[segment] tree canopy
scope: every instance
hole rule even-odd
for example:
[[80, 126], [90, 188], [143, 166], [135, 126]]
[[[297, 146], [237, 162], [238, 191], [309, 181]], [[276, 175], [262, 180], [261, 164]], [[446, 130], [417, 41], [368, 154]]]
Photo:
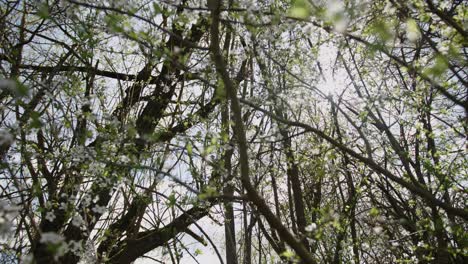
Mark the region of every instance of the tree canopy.
[[468, 37], [468, 6], [465, 1], [399, 0], [324, 1], [320, 0], [206, 0], [127, 0], [100, 1], [84, 0], [0, 0], [0, 263], [215, 263], [238, 264], [271, 263], [467, 263], [468, 109], [467, 55]]

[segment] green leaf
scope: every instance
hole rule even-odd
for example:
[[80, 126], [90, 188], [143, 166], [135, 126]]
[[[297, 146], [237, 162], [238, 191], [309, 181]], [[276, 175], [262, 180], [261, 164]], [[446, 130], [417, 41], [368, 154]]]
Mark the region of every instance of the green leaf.
[[48, 3], [43, 3], [39, 5], [37, 13], [38, 16], [43, 19], [48, 19], [50, 17], [49, 8], [47, 4]]
[[441, 55], [437, 55], [435, 58], [435, 64], [427, 69], [425, 71], [426, 74], [431, 75], [435, 77], [438, 77], [442, 75], [448, 69], [448, 65], [445, 58]]
[[212, 186], [208, 186], [204, 189], [203, 193], [200, 193], [198, 197], [202, 200], [205, 200], [209, 198], [214, 197], [218, 195], [219, 195], [219, 193], [216, 189], [216, 188]]
[[290, 16], [299, 19], [304, 19], [308, 18], [311, 14], [311, 12], [310, 5], [304, 0], [297, 0], [291, 5], [293, 6], [289, 9], [288, 14]]
[[219, 80], [218, 85], [215, 90], [215, 98], [221, 101], [222, 101], [226, 99], [226, 90], [222, 81], [220, 81]]
[[170, 208], [174, 207], [174, 206], [176, 203], [176, 198], [174, 193], [172, 193], [168, 196], [167, 205]]
[[157, 13], [162, 13], [163, 9], [155, 2], [152, 3], [154, 11]]
[[373, 209], [372, 207], [369, 213], [369, 215], [374, 217], [379, 215], [379, 210], [377, 208], [373, 207]]
[[191, 143], [190, 142], [188, 143], [187, 144], [186, 148], [188, 155], [192, 155], [193, 151], [193, 147]]
[[22, 97], [27, 96], [29, 92], [29, 88], [17, 80], [15, 79], [0, 79], [0, 91], [1, 91], [5, 90], [10, 92], [14, 97]]
[[283, 252], [282, 251], [281, 256], [282, 256], [289, 259], [294, 257], [295, 255], [295, 253], [294, 252], [290, 250], [287, 250]]
[[25, 85], [22, 83], [18, 81], [16, 81], [16, 87], [15, 91], [17, 96], [24, 97], [22, 96], [27, 96], [29, 92], [29, 88]]
[[30, 127], [33, 128], [38, 128], [42, 127], [42, 122], [40, 120], [40, 113], [39, 113], [35, 111], [34, 110], [31, 114], [31, 120]]
[[117, 33], [125, 32], [121, 24], [122, 23], [124, 19], [121, 16], [112, 14], [108, 14], [105, 18], [105, 21], [108, 27], [113, 31]]
[[412, 20], [411, 18], [407, 20], [406, 23], [407, 36], [410, 41], [417, 41], [421, 36], [417, 22], [413, 19]]
[[385, 42], [389, 40], [393, 37], [392, 31], [389, 25], [386, 21], [380, 20], [378, 20], [373, 24], [371, 28], [371, 32], [377, 36], [379, 38], [380, 42]]

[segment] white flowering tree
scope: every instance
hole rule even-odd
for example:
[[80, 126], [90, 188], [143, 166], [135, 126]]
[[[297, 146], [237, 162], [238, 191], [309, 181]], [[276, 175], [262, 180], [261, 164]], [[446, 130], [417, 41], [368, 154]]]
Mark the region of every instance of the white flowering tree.
[[285, 1], [109, 1], [69, 0], [61, 1], [3, 1], [0, 6], [0, 161], [0, 222], [1, 244], [0, 263], [183, 263], [187, 261], [235, 264], [294, 262], [309, 263], [466, 263], [467, 234], [466, 185], [468, 175], [466, 155], [468, 99], [466, 78], [467, 6], [461, 1], [309, 1], [305, 0]]

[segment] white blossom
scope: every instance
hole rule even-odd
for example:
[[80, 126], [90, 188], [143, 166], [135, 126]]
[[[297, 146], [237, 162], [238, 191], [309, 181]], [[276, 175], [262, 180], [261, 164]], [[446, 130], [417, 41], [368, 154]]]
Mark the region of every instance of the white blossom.
[[373, 232], [378, 235], [382, 233], [383, 229], [381, 226], [376, 226], [373, 228]]
[[32, 264], [33, 262], [33, 256], [29, 254], [24, 254], [26, 255], [22, 255], [20, 259], [20, 263], [27, 264]]
[[64, 210], [66, 210], [68, 206], [68, 204], [64, 202], [61, 202], [59, 206], [59, 209]]
[[53, 222], [54, 221], [56, 217], [54, 213], [50, 211], [48, 212], [47, 212], [45, 217], [49, 222]]
[[317, 224], [315, 223], [313, 223], [305, 227], [305, 231], [310, 232], [312, 232], [316, 230], [317, 228]]
[[346, 14], [345, 6], [343, 1], [338, 1], [334, 0], [329, 2], [328, 3], [326, 11], [326, 17], [329, 21], [333, 23], [335, 31], [340, 32], [345, 32], [348, 24], [349, 20]]
[[82, 257], [82, 261], [79, 263], [97, 263], [96, 251], [94, 245], [94, 243], [90, 240], [89, 239], [86, 243], [84, 251]]
[[344, 2], [335, 0], [328, 2], [326, 10], [326, 16], [331, 20], [338, 16], [342, 15], [345, 10]]
[[75, 226], [76, 227], [84, 227], [85, 223], [85, 222], [81, 216], [82, 215], [76, 214], [72, 219], [72, 220], [71, 224]]
[[45, 232], [41, 234], [40, 242], [42, 243], [49, 244], [59, 244], [63, 242], [64, 241], [64, 237], [54, 232]]
[[89, 206], [91, 202], [91, 198], [90, 196], [86, 194], [86, 195], [83, 196], [82, 201], [83, 206], [85, 207]]
[[17, 87], [17, 83], [16, 85], [15, 81], [8, 79], [1, 79], [0, 82], [0, 91], [5, 90], [11, 91], [15, 91]]
[[170, 90], [170, 86], [165, 84], [164, 83], [162, 87], [163, 89], [163, 93], [168, 93]]
[[106, 208], [107, 207], [103, 206], [96, 205], [96, 206], [92, 208], [92, 211], [96, 213], [101, 214], [105, 213], [106, 209]]
[[124, 155], [120, 156], [120, 159], [119, 159], [121, 163], [128, 163], [132, 160], [128, 157], [129, 156]]
[[0, 129], [0, 145], [9, 145], [13, 143], [14, 139], [13, 135], [8, 131], [4, 129]]
[[406, 23], [406, 35], [408, 39], [412, 42], [415, 42], [421, 38], [421, 34], [419, 30], [419, 28], [415, 20], [411, 19], [408, 19]]
[[335, 21], [334, 26], [335, 31], [342, 33], [346, 32], [347, 27], [349, 22], [348, 23], [348, 19], [344, 18], [342, 18]]
[[395, 14], [396, 10], [393, 6], [391, 2], [389, 1], [388, 1], [383, 11], [383, 13], [390, 15], [391, 15]]
[[70, 251], [76, 255], [80, 255], [83, 250], [83, 247], [81, 242], [79, 241], [72, 240], [68, 243], [68, 247]]

